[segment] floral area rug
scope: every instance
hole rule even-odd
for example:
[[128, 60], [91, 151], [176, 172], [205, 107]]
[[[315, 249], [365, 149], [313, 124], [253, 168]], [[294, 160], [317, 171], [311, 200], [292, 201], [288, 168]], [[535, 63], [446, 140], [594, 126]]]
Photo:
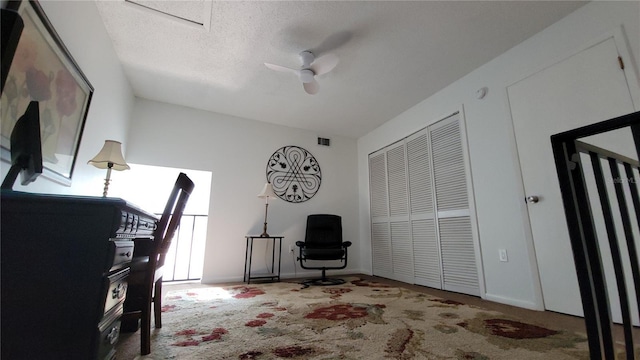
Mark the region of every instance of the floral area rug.
[[545, 328], [491, 311], [401, 288], [350, 277], [345, 285], [303, 288], [300, 284], [283, 282], [279, 283], [243, 285], [223, 288], [202, 288], [169, 292], [164, 300], [162, 329], [152, 329], [152, 353], [139, 359], [323, 359], [470, 359], [474, 360], [495, 359], [589, 359], [586, 337], [556, 329]]

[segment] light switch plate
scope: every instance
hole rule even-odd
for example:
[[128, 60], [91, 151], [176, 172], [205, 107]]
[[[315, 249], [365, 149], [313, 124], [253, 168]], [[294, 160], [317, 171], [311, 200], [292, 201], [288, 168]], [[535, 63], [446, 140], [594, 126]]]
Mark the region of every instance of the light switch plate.
[[508, 262], [507, 252], [506, 249], [499, 249], [499, 258], [501, 262]]

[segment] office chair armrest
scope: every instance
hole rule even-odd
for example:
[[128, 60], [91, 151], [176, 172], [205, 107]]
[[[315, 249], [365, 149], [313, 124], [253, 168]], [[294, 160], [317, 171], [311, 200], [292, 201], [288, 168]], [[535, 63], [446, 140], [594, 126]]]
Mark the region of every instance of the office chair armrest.
[[342, 244], [343, 247], [346, 248], [351, 246], [352, 244], [352, 242], [350, 241], [344, 241]]
[[296, 247], [297, 246], [301, 248], [305, 246], [305, 242], [301, 241], [296, 241], [295, 245], [296, 243]]

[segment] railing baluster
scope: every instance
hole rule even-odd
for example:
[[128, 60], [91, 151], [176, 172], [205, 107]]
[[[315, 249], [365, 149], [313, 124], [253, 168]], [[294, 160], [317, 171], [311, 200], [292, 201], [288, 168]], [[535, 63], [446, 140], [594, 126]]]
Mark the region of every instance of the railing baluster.
[[[634, 206], [636, 215], [636, 220], [638, 224], [638, 228], [640, 229], [640, 197], [637, 186], [635, 177], [633, 173], [633, 169], [631, 165], [627, 163], [624, 163], [625, 170], [628, 180], [629, 187], [632, 198], [632, 202]], [[640, 311], [640, 306], [639, 309]]]
[[[178, 228], [172, 245], [173, 251], [167, 254], [167, 259], [173, 259], [173, 268], [170, 274], [165, 274], [163, 282], [190, 280], [199, 280], [200, 277], [192, 277], [191, 272], [191, 266], [193, 255], [194, 257], [193, 250], [194, 243], [197, 235], [195, 230], [196, 226], [196, 218], [202, 218], [207, 219], [207, 215], [183, 215], [181, 219], [181, 224], [185, 223], [183, 220], [190, 217], [192, 220], [191, 239], [190, 237], [188, 247], [189, 248], [187, 261], [187, 277], [185, 278], [176, 279], [176, 272], [178, 268], [183, 262], [183, 257], [179, 256], [179, 243], [188, 240], [183, 239], [181, 241], [180, 233], [180, 225]], [[206, 230], [204, 236], [206, 236]]]
[[[601, 262], [595, 239], [591, 214], [587, 213], [589, 208], [584, 181], [575, 142], [562, 139], [556, 140], [552, 137], [552, 144], [570, 238], [582, 302], [589, 345], [591, 359], [614, 359], [613, 342], [608, 302], [605, 291], [604, 296], [602, 289], [606, 289]], [[571, 157], [575, 155], [575, 160]]]
[[[589, 344], [590, 356], [591, 360], [614, 359], [615, 352], [606, 283], [602, 271], [602, 259], [599, 252], [598, 241], [594, 227], [593, 215], [587, 195], [578, 150], [590, 154], [605, 219], [620, 300], [625, 338], [626, 359], [633, 359], [632, 320], [629, 314], [630, 290], [626, 288], [619, 244], [616, 237], [613, 215], [617, 217], [617, 213], [612, 213], [602, 174], [602, 166], [600, 158], [607, 158], [613, 178], [621, 181], [618, 163], [624, 164], [635, 214], [640, 229], [640, 201], [633, 171], [640, 168], [640, 112], [634, 112], [626, 115], [553, 135], [551, 141], [575, 263], [584, 311]], [[639, 261], [631, 227], [631, 221], [622, 182], [613, 181], [632, 270], [636, 302], [640, 311], [640, 280]], [[636, 159], [625, 156], [578, 141], [589, 136], [610, 132], [619, 129], [630, 129], [637, 155]]]
[[195, 233], [196, 217], [194, 216], [192, 223], [191, 236], [191, 240], [189, 244], [189, 258], [187, 266], [187, 278], [190, 279], [191, 277], [191, 261], [193, 254], [193, 242], [195, 235]]
[[613, 179], [618, 181], [614, 181], [614, 186], [622, 221], [624, 233], [627, 245], [634, 282], [638, 308], [640, 311], [640, 298], [638, 294], [640, 278], [640, 272], [634, 238], [633, 232], [631, 226], [631, 220], [629, 215], [629, 211], [627, 207], [626, 197], [623, 188], [622, 179], [620, 174], [618, 165], [615, 159], [610, 159], [609, 162]]
[[178, 254], [180, 238], [180, 226], [182, 223], [182, 218], [183, 220], [186, 216], [183, 215], [181, 219], [180, 223], [177, 229], [176, 228], [176, 232], [174, 240], [174, 257], [172, 273], [171, 280], [175, 280], [176, 269], [178, 261]]
[[[594, 173], [603, 215], [613, 264], [622, 315], [625, 340], [625, 347], [628, 360], [633, 360], [634, 355], [633, 350], [632, 328], [630, 311], [623, 265], [615, 229], [611, 206], [606, 186], [599, 155], [594, 152], [589, 152]], [[616, 160], [609, 158], [610, 167], [617, 166]]]

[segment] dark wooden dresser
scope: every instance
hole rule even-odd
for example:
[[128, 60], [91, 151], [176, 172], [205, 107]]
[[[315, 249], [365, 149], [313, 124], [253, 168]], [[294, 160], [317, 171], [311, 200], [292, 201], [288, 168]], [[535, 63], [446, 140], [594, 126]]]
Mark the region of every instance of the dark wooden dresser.
[[33, 194], [21, 192], [3, 191], [0, 195], [0, 258], [0, 313], [1, 331], [0, 336], [1, 358], [9, 360], [28, 359], [114, 359], [120, 327], [120, 319], [127, 286], [126, 279], [129, 272], [129, 263], [133, 255], [135, 238], [151, 239], [157, 220], [156, 216], [118, 198], [87, 197]]

